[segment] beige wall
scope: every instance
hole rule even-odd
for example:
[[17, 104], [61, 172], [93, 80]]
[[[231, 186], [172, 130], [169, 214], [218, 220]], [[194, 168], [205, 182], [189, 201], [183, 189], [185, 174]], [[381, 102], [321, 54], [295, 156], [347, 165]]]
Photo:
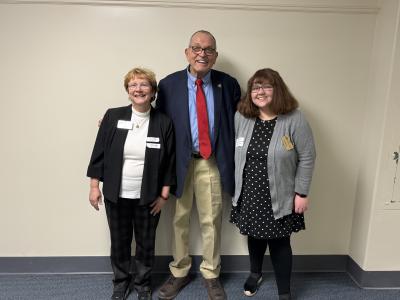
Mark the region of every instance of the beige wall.
[[[102, 5], [113, 1], [85, 1], [94, 5], [71, 5], [41, 4], [16, 1], [0, 5], [0, 88], [1, 156], [0, 180], [2, 187], [0, 218], [1, 256], [62, 256], [109, 255], [108, 231], [104, 211], [96, 212], [88, 205], [88, 182], [85, 172], [97, 130], [96, 123], [107, 108], [129, 104], [122, 86], [123, 75], [132, 67], [139, 65], [152, 68], [160, 79], [167, 74], [185, 67], [184, 49], [192, 32], [201, 28], [209, 30], [217, 37], [219, 56], [216, 68], [234, 75], [244, 88], [247, 79], [257, 68], [270, 67], [278, 70], [299, 100], [315, 133], [318, 155], [311, 195], [311, 207], [306, 216], [307, 230], [293, 236], [294, 254], [349, 254], [349, 249], [366, 246], [367, 232], [354, 247], [350, 245], [355, 233], [352, 229], [354, 208], [362, 193], [369, 190], [360, 186], [363, 146], [359, 141], [371, 128], [364, 126], [365, 116], [374, 110], [374, 103], [369, 96], [375, 27], [378, 14], [378, 1], [322, 1], [250, 1], [211, 1], [188, 4], [178, 1], [171, 3], [160, 1], [158, 5], [143, 5], [145, 1], [118, 1], [119, 5]], [[223, 254], [246, 254], [246, 244], [234, 226], [228, 223], [229, 205], [227, 200], [223, 228]], [[157, 236], [157, 254], [170, 254], [172, 200], [163, 213]], [[201, 246], [196, 216], [192, 224], [192, 252], [199, 255]], [[367, 218], [355, 218], [363, 228]], [[376, 161], [379, 150], [368, 157]], [[356, 259], [367, 256], [363, 253], [355, 255]], [[377, 123], [385, 116], [379, 113]]]
[[358, 177], [357, 189], [352, 232], [352, 241], [350, 245], [350, 255], [364, 270], [400, 270], [400, 262], [398, 255], [400, 248], [400, 241], [394, 237], [398, 236], [397, 229], [400, 223], [400, 173], [397, 169], [397, 182], [393, 183], [396, 172], [396, 165], [393, 159], [393, 153], [400, 150], [400, 117], [400, 89], [399, 85], [400, 79], [400, 34], [399, 30], [400, 14], [400, 5], [399, 1], [392, 0], [383, 2], [382, 8], [377, 17], [377, 21], [370, 79], [367, 100], [363, 144], [364, 151], [361, 156], [361, 162]]

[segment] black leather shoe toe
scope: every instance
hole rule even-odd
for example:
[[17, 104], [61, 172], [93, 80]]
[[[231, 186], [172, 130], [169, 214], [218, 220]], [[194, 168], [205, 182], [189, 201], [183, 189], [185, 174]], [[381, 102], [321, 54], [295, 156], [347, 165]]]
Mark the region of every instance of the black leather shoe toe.
[[131, 291], [129, 287], [125, 290], [120, 290], [114, 291], [111, 297], [111, 300], [123, 300], [127, 299]]
[[127, 299], [125, 297], [125, 291], [114, 291], [111, 297], [111, 300], [123, 300]]

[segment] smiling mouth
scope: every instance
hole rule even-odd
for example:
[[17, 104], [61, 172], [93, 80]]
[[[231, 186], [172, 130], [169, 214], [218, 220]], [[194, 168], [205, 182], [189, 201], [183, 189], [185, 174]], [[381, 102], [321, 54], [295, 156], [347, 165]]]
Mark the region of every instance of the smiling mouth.
[[147, 96], [144, 94], [134, 94], [134, 96], [133, 94], [134, 98], [144, 98]]
[[204, 64], [208, 64], [208, 61], [203, 59], [198, 59], [200, 60], [196, 60], [196, 63]]

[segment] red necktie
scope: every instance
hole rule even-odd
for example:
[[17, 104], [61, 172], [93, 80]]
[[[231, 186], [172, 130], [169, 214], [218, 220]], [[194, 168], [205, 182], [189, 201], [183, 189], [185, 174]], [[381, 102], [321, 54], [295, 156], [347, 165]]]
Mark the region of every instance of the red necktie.
[[197, 79], [196, 82], [197, 89], [196, 94], [196, 101], [197, 115], [198, 125], [199, 147], [200, 155], [205, 159], [209, 158], [211, 154], [211, 144], [210, 140], [209, 131], [208, 119], [206, 101], [204, 92], [202, 86], [203, 82], [201, 79]]

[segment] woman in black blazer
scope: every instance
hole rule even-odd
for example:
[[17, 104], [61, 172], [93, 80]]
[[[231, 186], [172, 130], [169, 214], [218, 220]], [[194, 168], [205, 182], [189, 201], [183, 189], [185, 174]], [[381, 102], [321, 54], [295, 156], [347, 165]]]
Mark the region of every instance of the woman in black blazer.
[[[125, 75], [124, 85], [132, 105], [107, 110], [99, 129], [86, 175], [91, 178], [89, 200], [92, 206], [97, 210], [102, 201], [102, 194], [99, 188], [99, 182], [103, 181], [103, 191], [111, 241], [111, 263], [114, 274], [114, 287], [111, 299], [126, 299], [133, 288], [137, 291], [139, 299], [151, 299], [151, 271], [154, 260], [155, 236], [161, 209], [168, 199], [170, 187], [176, 184], [175, 173], [175, 163], [174, 134], [172, 122], [168, 117], [151, 106], [157, 90], [157, 84], [154, 72], [141, 68], [134, 68]], [[131, 268], [131, 245], [134, 232], [136, 247], [134, 263], [135, 275], [133, 279], [129, 272]]]

